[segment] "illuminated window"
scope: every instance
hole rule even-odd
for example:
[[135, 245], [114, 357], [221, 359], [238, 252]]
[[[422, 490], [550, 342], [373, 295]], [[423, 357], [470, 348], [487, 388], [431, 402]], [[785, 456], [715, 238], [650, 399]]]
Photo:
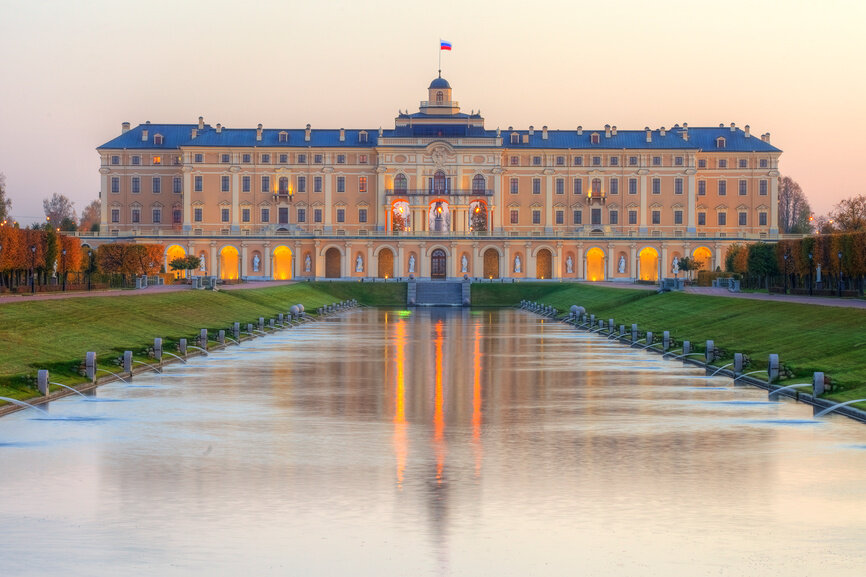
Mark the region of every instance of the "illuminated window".
[[366, 193], [367, 191], [367, 177], [359, 177], [359, 182], [358, 187], [359, 193]]

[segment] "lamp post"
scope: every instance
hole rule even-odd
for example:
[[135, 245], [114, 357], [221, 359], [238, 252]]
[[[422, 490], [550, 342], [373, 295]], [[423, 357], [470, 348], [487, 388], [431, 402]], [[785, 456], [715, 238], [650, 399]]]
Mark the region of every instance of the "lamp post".
[[[2, 268], [0, 268], [0, 288], [3, 288]], [[0, 243], [0, 258], [2, 258], [2, 243]], [[5, 225], [5, 220], [4, 223]]]
[[92, 290], [92, 284], [91, 280], [92, 276], [93, 260], [93, 251], [89, 249], [88, 254], [88, 264], [87, 268], [88, 284], [88, 291]]
[[62, 278], [62, 291], [65, 292], [66, 290], [66, 270], [65, 259], [67, 252], [65, 248], [61, 252], [61, 262], [62, 268], [61, 266]]
[[31, 273], [30, 277], [31, 283], [31, 294], [35, 294], [35, 270], [36, 246], [32, 245], [30, 248], [31, 252]]
[[808, 256], [810, 262], [809, 277], [809, 295], [812, 296], [813, 292], [812, 284], [813, 266], [813, 254], [809, 251]]
[[788, 263], [789, 255], [787, 251], [783, 256], [784, 262], [784, 294], [788, 294]]
[[842, 293], [842, 253], [840, 250], [837, 255], [839, 262], [838, 286], [838, 295], [841, 299]]

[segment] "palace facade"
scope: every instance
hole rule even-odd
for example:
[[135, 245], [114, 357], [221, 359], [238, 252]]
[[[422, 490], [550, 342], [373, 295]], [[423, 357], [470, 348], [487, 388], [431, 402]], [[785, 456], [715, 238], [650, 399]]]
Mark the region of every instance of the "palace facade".
[[90, 244], [118, 241], [165, 244], [166, 262], [189, 253], [203, 258], [200, 274], [228, 279], [387, 278], [460, 278], [464, 277], [583, 280], [654, 280], [677, 273], [676, 262], [684, 256], [696, 257], [706, 269], [722, 266], [726, 247], [733, 242], [777, 238], [777, 196], [779, 149], [771, 145], [769, 133], [756, 137], [747, 126], [690, 127], [686, 124], [644, 130], [592, 129], [486, 129], [480, 111], [462, 112], [448, 82], [439, 76], [432, 81], [417, 113], [399, 112], [392, 129], [327, 129], [235, 128], [206, 124], [201, 116], [196, 124], [123, 124], [122, 134], [97, 148], [101, 161], [101, 233]]

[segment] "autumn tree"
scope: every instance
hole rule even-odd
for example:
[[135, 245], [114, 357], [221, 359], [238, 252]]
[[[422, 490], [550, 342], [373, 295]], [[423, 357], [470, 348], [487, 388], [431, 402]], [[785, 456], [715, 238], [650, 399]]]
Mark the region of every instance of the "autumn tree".
[[7, 198], [7, 195], [5, 181], [5, 175], [0, 172], [0, 223], [4, 223], [9, 217], [12, 204], [11, 199]]
[[866, 195], [861, 195], [840, 201], [830, 214], [830, 218], [835, 226], [835, 229], [844, 232], [850, 232], [866, 230]]
[[728, 247], [725, 257], [725, 268], [726, 272], [730, 272], [744, 274], [748, 272], [748, 257], [749, 251], [748, 247], [740, 244], [734, 244]]
[[811, 209], [804, 193], [800, 185], [790, 177], [784, 176], [779, 178], [778, 189], [778, 224], [780, 232], [786, 234], [807, 234], [811, 232], [811, 224], [809, 218], [811, 214]]
[[135, 265], [134, 274], [139, 275], [154, 275], [160, 272], [162, 265], [162, 260], [164, 252], [164, 245], [142, 244], [144, 245], [134, 245], [130, 246], [131, 257]]
[[180, 271], [182, 270], [187, 272], [187, 276], [191, 276], [191, 272], [199, 267], [201, 263], [201, 259], [193, 255], [189, 255], [184, 257], [180, 257], [172, 260], [169, 264], [170, 269], [174, 271]]
[[49, 223], [63, 230], [75, 230], [76, 215], [73, 204], [65, 195], [54, 193], [50, 199], [43, 199], [43, 209]]
[[98, 198], [86, 206], [81, 213], [79, 224], [79, 230], [90, 232], [98, 232], [101, 218], [101, 201]]

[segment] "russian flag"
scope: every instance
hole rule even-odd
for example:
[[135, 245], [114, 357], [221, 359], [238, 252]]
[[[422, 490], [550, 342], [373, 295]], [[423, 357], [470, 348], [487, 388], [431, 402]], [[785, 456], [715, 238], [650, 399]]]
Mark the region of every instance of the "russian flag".
[[450, 42], [442, 40], [440, 40], [440, 50], [446, 50], [450, 51], [452, 50], [452, 46]]

